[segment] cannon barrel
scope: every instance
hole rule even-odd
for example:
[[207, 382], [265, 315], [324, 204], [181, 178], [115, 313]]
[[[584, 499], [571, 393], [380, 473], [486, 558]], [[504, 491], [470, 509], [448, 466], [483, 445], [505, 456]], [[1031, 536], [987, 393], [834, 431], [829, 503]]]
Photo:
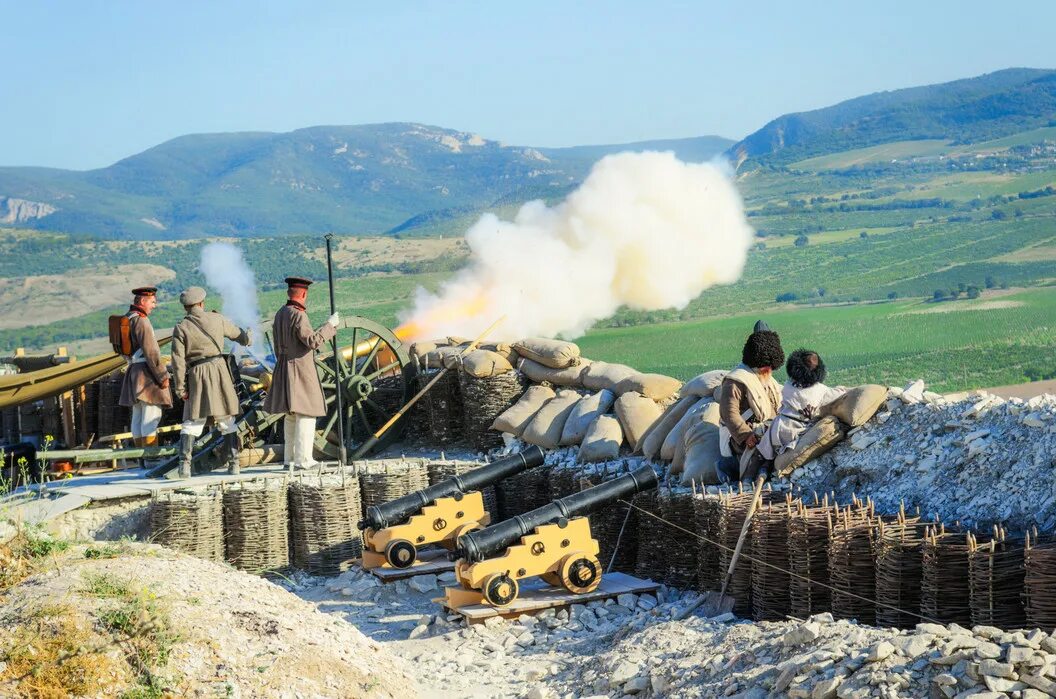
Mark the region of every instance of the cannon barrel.
[[365, 518], [358, 523], [359, 530], [370, 528], [376, 531], [401, 522], [441, 498], [478, 490], [528, 469], [540, 465], [544, 459], [542, 449], [534, 446], [517, 454], [505, 457], [487, 465], [448, 479], [383, 504], [367, 507]]
[[451, 556], [452, 560], [462, 559], [472, 564], [497, 555], [542, 525], [581, 515], [586, 515], [606, 505], [657, 485], [657, 477], [651, 466], [642, 466], [634, 471], [615, 479], [557, 500], [542, 507], [481, 530], [468, 533], [459, 537]]

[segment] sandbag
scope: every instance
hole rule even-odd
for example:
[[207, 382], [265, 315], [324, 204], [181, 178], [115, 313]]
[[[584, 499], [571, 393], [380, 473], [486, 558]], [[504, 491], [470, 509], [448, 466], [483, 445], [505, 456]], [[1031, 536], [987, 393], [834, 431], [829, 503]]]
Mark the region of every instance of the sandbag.
[[515, 366], [519, 357], [511, 344], [507, 343], [481, 343], [477, 348], [493, 351], [500, 355], [509, 362], [511, 366]]
[[845, 438], [846, 434], [845, 428], [837, 417], [829, 415], [821, 419], [813, 425], [799, 437], [795, 448], [778, 455], [775, 460], [775, 470], [779, 476], [786, 477], [797, 468], [811, 460], [823, 454]]
[[579, 462], [589, 463], [613, 460], [618, 457], [620, 447], [623, 441], [623, 433], [619, 421], [611, 415], [601, 415], [590, 426], [579, 449]]
[[671, 429], [663, 441], [659, 454], [660, 459], [666, 461], [672, 461], [677, 447], [681, 444], [685, 432], [690, 425], [692, 417], [700, 414], [708, 405], [714, 403], [710, 397], [704, 397], [696, 400], [686, 412]]
[[615, 393], [617, 385], [624, 379], [639, 372], [626, 365], [595, 361], [588, 366], [581, 375], [583, 387], [592, 390], [609, 390]]
[[712, 397], [716, 388], [720, 387], [724, 378], [728, 375], [728, 371], [722, 370], [714, 370], [700, 374], [684, 384], [679, 391], [679, 396], [684, 397], [689, 395], [693, 395], [699, 397]]
[[628, 392], [619, 397], [615, 402], [615, 413], [620, 422], [624, 436], [632, 452], [636, 450], [640, 439], [654, 422], [660, 418], [662, 411], [654, 400], [635, 392]]
[[555, 397], [546, 402], [523, 431], [521, 437], [525, 442], [548, 449], [556, 448], [560, 442], [563, 429], [569, 415], [581, 397], [579, 393], [570, 389], [563, 389], [557, 393]]
[[490, 428], [520, 437], [523, 432], [537, 412], [542, 408], [545, 403], [555, 397], [555, 392], [550, 387], [534, 385], [529, 387], [517, 402], [497, 417]]
[[549, 367], [527, 358], [521, 358], [518, 363], [518, 368], [534, 383], [549, 383], [556, 386], [583, 387], [581, 376], [589, 364], [590, 360], [581, 360], [581, 364], [559, 369]]
[[642, 454], [649, 459], [654, 459], [659, 456], [663, 443], [670, 432], [698, 400], [694, 395], [682, 398], [666, 409], [661, 418], [654, 423], [642, 439]]
[[560, 439], [560, 446], [569, 446], [581, 444], [588, 430], [598, 416], [608, 413], [615, 400], [615, 395], [611, 391], [603, 390], [596, 393], [584, 396], [575, 404], [566, 421]]
[[513, 348], [520, 355], [538, 362], [551, 368], [560, 369], [578, 364], [580, 360], [580, 348], [575, 343], [545, 338], [527, 338], [514, 343]]
[[867, 384], [849, 390], [837, 399], [820, 408], [819, 415], [824, 416], [832, 415], [851, 428], [861, 426], [874, 416], [887, 399], [887, 388], [879, 385]]
[[420, 363], [424, 363], [426, 356], [437, 350], [440, 345], [434, 341], [419, 341], [412, 344], [410, 348], [410, 354], [418, 359]]
[[499, 353], [485, 349], [475, 349], [462, 357], [462, 368], [467, 374], [479, 378], [487, 378], [506, 373], [513, 370], [512, 364]]
[[681, 386], [681, 382], [677, 379], [660, 374], [650, 373], [637, 373], [622, 379], [617, 385], [615, 392], [618, 396], [628, 392], [636, 392], [648, 398], [655, 400], [661, 400], [675, 395]]
[[686, 427], [679, 442], [676, 444], [670, 468], [672, 473], [680, 473], [684, 470], [688, 444], [687, 439], [690, 428], [698, 422], [705, 422], [718, 426], [720, 419], [719, 403], [709, 402], [696, 415], [688, 416]]
[[684, 438], [685, 446], [685, 454], [681, 481], [685, 486], [694, 483], [701, 485], [714, 485], [720, 483], [716, 465], [721, 456], [719, 445], [719, 425], [705, 420], [701, 420], [694, 423], [687, 431]]

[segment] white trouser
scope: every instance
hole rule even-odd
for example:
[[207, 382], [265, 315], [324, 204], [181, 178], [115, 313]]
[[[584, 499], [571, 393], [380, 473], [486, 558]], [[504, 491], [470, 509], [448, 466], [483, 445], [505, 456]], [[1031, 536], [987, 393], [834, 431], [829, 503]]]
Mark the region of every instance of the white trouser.
[[316, 418], [295, 413], [287, 413], [284, 420], [284, 462], [289, 465], [304, 468], [309, 468], [317, 463], [313, 458]]
[[156, 433], [162, 416], [162, 407], [150, 404], [137, 400], [134, 404], [132, 409], [131, 424], [131, 432], [134, 438], [140, 438], [152, 436]]
[[[188, 434], [194, 436], [195, 438], [200, 437], [209, 418], [200, 418], [191, 420], [184, 421], [181, 428], [182, 434]], [[234, 416], [223, 416], [219, 417], [213, 417], [214, 423], [220, 430], [224, 434], [229, 434], [237, 432]]]

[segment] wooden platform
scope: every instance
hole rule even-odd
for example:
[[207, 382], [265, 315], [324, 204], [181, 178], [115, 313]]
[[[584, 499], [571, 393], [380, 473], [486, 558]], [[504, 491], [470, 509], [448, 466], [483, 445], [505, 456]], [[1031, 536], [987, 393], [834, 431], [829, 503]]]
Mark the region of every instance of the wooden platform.
[[419, 553], [419, 558], [411, 567], [402, 569], [383, 567], [372, 568], [368, 571], [384, 583], [392, 582], [426, 574], [438, 574], [453, 571], [455, 567], [455, 563], [447, 559], [447, 551], [442, 549], [429, 549]]
[[617, 572], [604, 574], [600, 585], [594, 592], [583, 594], [573, 594], [561, 587], [549, 586], [538, 577], [521, 582], [520, 596], [506, 607], [498, 608], [483, 604], [468, 605], [460, 608], [452, 608], [443, 605], [448, 611], [462, 615], [468, 623], [480, 623], [488, 618], [497, 616], [514, 617], [524, 614], [531, 614], [550, 608], [558, 608], [616, 597], [628, 593], [639, 594], [658, 591], [659, 584]]

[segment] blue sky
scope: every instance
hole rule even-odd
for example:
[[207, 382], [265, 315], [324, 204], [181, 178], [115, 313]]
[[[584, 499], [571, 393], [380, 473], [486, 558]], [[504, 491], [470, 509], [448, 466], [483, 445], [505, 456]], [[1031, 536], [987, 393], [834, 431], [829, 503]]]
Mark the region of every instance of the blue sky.
[[557, 146], [716, 134], [738, 139], [783, 113], [817, 108], [869, 92], [951, 80], [1014, 66], [1056, 68], [1056, 1], [818, 3], [548, 2], [513, 3], [425, 2], [410, 3], [185, 1], [172, 3], [83, 0], [0, 0], [0, 41], [4, 78], [0, 94], [0, 165], [35, 165], [83, 169], [100, 167], [182, 134], [227, 131], [286, 131], [313, 125], [413, 121], [470, 131], [511, 144]]

